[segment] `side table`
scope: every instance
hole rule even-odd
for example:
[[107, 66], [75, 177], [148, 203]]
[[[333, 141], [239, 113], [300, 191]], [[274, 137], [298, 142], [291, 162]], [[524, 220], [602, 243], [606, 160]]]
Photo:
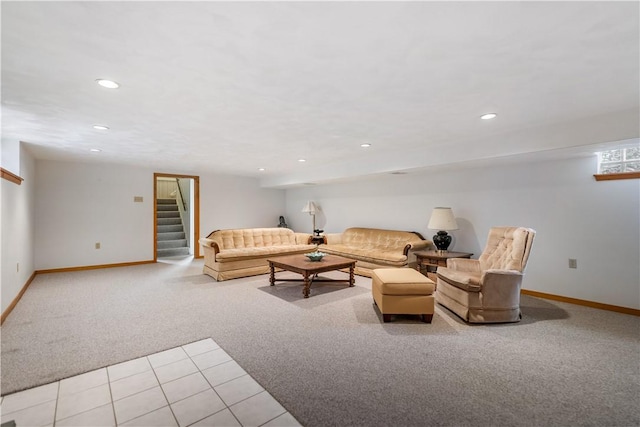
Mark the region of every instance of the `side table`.
[[429, 251], [417, 251], [413, 253], [416, 255], [417, 261], [416, 270], [426, 275], [430, 279], [436, 282], [437, 280], [436, 271], [439, 266], [446, 267], [447, 259], [452, 258], [470, 258], [473, 254], [473, 253], [431, 250]]
[[313, 244], [319, 245], [324, 244], [326, 243], [326, 239], [325, 236], [312, 236], [310, 243]]

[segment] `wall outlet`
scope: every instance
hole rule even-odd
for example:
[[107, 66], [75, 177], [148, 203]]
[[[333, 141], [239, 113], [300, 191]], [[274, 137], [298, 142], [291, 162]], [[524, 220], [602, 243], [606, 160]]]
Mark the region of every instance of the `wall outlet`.
[[143, 202], [143, 196], [134, 196], [134, 202], [139, 203]]
[[577, 259], [569, 259], [569, 268], [576, 269], [577, 269]]
[[95, 249], [100, 249], [101, 247], [101, 246], [100, 242], [96, 242], [95, 245]]
[[17, 272], [19, 272], [19, 266], [20, 268], [19, 263], [18, 261], [17, 265], [16, 269], [17, 267]]

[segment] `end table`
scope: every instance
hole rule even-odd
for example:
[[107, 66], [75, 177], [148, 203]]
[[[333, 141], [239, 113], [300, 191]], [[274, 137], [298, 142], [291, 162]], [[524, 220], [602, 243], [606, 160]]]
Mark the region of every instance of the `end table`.
[[438, 266], [446, 267], [447, 259], [452, 258], [470, 258], [473, 254], [473, 253], [431, 250], [427, 251], [417, 251], [413, 253], [416, 255], [417, 261], [416, 270], [424, 274], [430, 279], [436, 282], [437, 278], [436, 273]]

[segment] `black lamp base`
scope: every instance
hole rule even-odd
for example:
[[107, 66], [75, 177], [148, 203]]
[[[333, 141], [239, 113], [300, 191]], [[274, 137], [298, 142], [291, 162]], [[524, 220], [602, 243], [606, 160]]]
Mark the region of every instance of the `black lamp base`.
[[451, 243], [452, 239], [452, 237], [445, 231], [438, 231], [436, 235], [433, 236], [433, 242], [437, 249], [442, 251], [446, 251]]

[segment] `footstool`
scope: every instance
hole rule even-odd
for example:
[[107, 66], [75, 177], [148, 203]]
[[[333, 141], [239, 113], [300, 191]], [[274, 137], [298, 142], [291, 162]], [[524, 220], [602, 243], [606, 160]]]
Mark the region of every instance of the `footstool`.
[[431, 323], [434, 311], [434, 301], [435, 283], [414, 269], [408, 268], [385, 268], [372, 270], [372, 293], [374, 301], [382, 313], [384, 322], [390, 322], [392, 314], [407, 314], [420, 315], [423, 322]]

